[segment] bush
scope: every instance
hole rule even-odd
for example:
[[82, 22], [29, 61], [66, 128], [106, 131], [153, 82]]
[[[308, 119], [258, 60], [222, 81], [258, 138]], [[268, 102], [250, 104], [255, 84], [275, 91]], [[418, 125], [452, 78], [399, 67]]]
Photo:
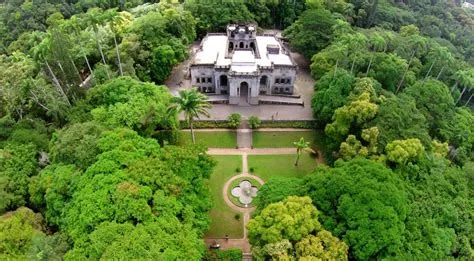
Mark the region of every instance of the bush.
[[[229, 122], [225, 120], [200, 120], [198, 121], [194, 121], [193, 124], [194, 129], [213, 128], [232, 128], [229, 126]], [[180, 121], [180, 128], [183, 129], [188, 129], [190, 128], [189, 123], [188, 123], [185, 121]]]
[[251, 116], [248, 121], [249, 125], [251, 129], [255, 129], [259, 128], [261, 124], [261, 120], [256, 116]]
[[284, 121], [281, 120], [277, 121], [262, 121], [260, 127], [263, 128], [292, 128], [311, 129], [317, 129], [318, 125], [316, 121], [312, 120], [286, 120]]
[[237, 213], [237, 215], [236, 213], [234, 217], [235, 219], [236, 220], [240, 220], [241, 219], [241, 215]]
[[242, 259], [242, 250], [240, 249], [228, 249], [226, 250], [216, 250], [216, 258], [217, 260], [234, 261], [241, 261]]
[[227, 118], [228, 123], [231, 129], [232, 128], [238, 128], [241, 122], [241, 115], [238, 113], [231, 113]]
[[254, 171], [254, 167], [250, 167], [249, 171], [251, 172], [249, 173], [253, 173]]

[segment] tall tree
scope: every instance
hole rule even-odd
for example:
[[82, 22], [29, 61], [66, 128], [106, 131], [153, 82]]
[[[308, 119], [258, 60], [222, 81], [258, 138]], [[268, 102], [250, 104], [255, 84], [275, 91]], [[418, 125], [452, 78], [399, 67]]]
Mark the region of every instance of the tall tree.
[[[467, 89], [471, 90], [474, 89], [474, 68], [473, 68], [466, 70], [462, 71], [458, 71], [455, 75], [456, 79], [456, 83], [455, 86], [460, 85], [463, 87], [463, 88], [458, 98], [455, 103], [457, 105], [462, 98], [463, 95]], [[452, 90], [455, 88], [454, 86]]]
[[179, 92], [179, 96], [171, 98], [173, 104], [169, 107], [169, 111], [179, 113], [183, 112], [187, 123], [189, 123], [193, 143], [195, 143], [195, 137], [194, 133], [193, 124], [194, 118], [199, 118], [199, 115], [203, 115], [209, 117], [210, 115], [208, 111], [211, 107], [210, 103], [207, 101], [207, 97], [203, 94], [198, 91], [197, 88], [193, 88], [189, 89], [181, 89]]
[[411, 35], [408, 39], [408, 44], [412, 50], [412, 52], [409, 59], [408, 65], [403, 74], [402, 77], [399, 82], [395, 93], [398, 93], [403, 85], [407, 72], [409, 69], [417, 52], [426, 48], [427, 44], [427, 40], [423, 37], [417, 34], [413, 34], [415, 35]]
[[[380, 51], [386, 46], [386, 44], [385, 40], [379, 33], [375, 32], [371, 34], [370, 34], [368, 39], [371, 52], [375, 52]], [[365, 75], [367, 78], [367, 76], [369, 72], [375, 55], [373, 54], [372, 54], [370, 59], [369, 64], [366, 71]]]
[[[96, 42], [104, 65], [107, 65], [103, 51], [102, 45], [100, 40], [99, 27], [100, 26], [104, 25], [106, 22], [106, 17], [104, 14], [103, 10], [99, 8], [92, 8], [87, 11], [85, 18], [86, 16], [86, 21], [88, 25], [92, 27], [93, 31], [94, 31], [95, 37], [94, 37]], [[110, 75], [107, 70], [108, 79], [109, 78], [110, 80]]]

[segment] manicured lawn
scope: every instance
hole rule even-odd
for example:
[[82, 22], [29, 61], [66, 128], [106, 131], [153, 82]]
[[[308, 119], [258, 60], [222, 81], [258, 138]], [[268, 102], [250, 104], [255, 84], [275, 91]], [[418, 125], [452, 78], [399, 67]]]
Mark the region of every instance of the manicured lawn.
[[[210, 148], [235, 148], [237, 144], [236, 132], [232, 131], [213, 131], [211, 132], [195, 131], [195, 135], [196, 143], [202, 144]], [[190, 131], [180, 131], [179, 142], [181, 145], [188, 144], [192, 143], [192, 139]]]
[[298, 141], [302, 136], [306, 141], [311, 142], [310, 146], [313, 147], [315, 146], [315, 142], [316, 132], [311, 130], [306, 131], [253, 131], [253, 148], [285, 148], [294, 147], [293, 142]]
[[222, 190], [225, 182], [234, 175], [236, 175], [236, 168], [242, 168], [242, 156], [212, 156], [216, 159], [217, 164], [210, 178], [210, 188], [212, 197], [214, 202], [214, 206], [210, 212], [211, 222], [209, 231], [206, 233], [206, 237], [224, 237], [228, 234], [230, 238], [243, 238], [243, 217], [239, 220], [235, 220], [235, 215], [239, 213], [227, 206], [223, 198]]
[[296, 158], [296, 154], [280, 155], [249, 155], [248, 158], [249, 165], [249, 169], [253, 168], [253, 173], [251, 174], [261, 177], [264, 181], [268, 181], [272, 177], [278, 176], [279, 177], [302, 177], [310, 173], [317, 165], [315, 158], [308, 153], [305, 153], [301, 155], [298, 166], [295, 167], [294, 164]]

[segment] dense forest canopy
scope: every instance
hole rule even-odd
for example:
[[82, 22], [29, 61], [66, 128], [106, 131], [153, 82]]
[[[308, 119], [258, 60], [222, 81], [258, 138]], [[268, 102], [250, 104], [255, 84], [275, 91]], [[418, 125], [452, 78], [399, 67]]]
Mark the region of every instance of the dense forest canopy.
[[[174, 100], [164, 83], [174, 67], [189, 56], [189, 46], [209, 32], [222, 31], [229, 22], [256, 22], [262, 28], [279, 28], [293, 51], [301, 53], [311, 62], [310, 71], [316, 82], [311, 106], [324, 136], [324, 154], [329, 166], [319, 167], [303, 179], [271, 179], [262, 187], [256, 200], [257, 210], [248, 227], [254, 254], [261, 258], [312, 258], [348, 260], [390, 259], [397, 260], [474, 260], [474, 116], [473, 112], [474, 76], [474, 10], [462, 7], [459, 0], [285, 0], [265, 1], [169, 0], [165, 1], [69, 0], [7, 0], [0, 3], [0, 246], [0, 259], [39, 259], [43, 260], [112, 259], [197, 260], [204, 256], [205, 248], [202, 238], [209, 225], [208, 212], [212, 205], [208, 182], [215, 162], [202, 146], [177, 146], [178, 112], [168, 109]], [[287, 225], [281, 222], [294, 213], [299, 213]]]

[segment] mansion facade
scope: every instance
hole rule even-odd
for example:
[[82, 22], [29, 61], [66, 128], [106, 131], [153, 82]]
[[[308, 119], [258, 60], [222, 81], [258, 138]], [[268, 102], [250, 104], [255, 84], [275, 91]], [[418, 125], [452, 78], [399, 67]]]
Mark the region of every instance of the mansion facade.
[[256, 26], [247, 24], [229, 24], [227, 28], [227, 33], [209, 33], [203, 40], [190, 66], [191, 85], [197, 87], [200, 91], [209, 95], [227, 95], [229, 104], [239, 104], [246, 103], [254, 105], [259, 104], [259, 95], [274, 95], [287, 96], [293, 94], [296, 77], [296, 65], [288, 52], [274, 35], [257, 35]]

